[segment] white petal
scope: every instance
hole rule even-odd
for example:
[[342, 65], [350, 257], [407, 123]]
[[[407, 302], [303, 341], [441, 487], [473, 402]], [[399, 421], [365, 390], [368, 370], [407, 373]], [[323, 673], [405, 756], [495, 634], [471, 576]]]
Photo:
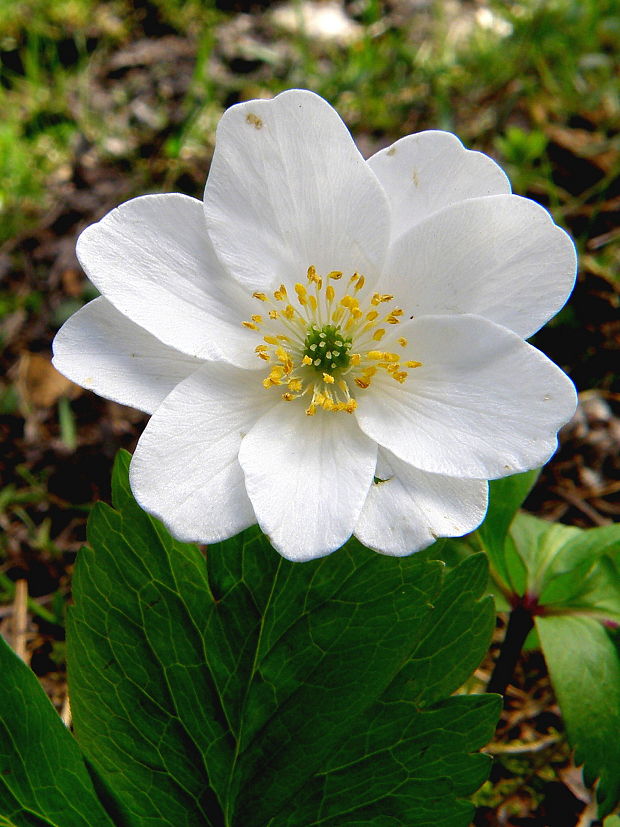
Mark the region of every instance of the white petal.
[[179, 352], [167, 346], [122, 315], [105, 299], [100, 297], [86, 305], [67, 320], [53, 341], [54, 366], [70, 380], [104, 397], [149, 413], [155, 410], [172, 389], [201, 365], [203, 361]]
[[256, 374], [229, 366], [207, 363], [177, 387], [161, 404], [149, 422], [138, 443], [130, 468], [131, 487], [138, 503], [146, 510], [161, 519], [175, 536], [181, 540], [209, 543], [230, 537], [257, 521], [246, 493], [243, 477], [237, 458], [240, 442], [255, 422], [273, 402], [273, 398], [256, 379]]
[[281, 94], [272, 100], [258, 100], [233, 106], [223, 116], [218, 127], [215, 153], [205, 191], [205, 208], [209, 230], [218, 255], [236, 277], [252, 289], [264, 289], [282, 282], [288, 285], [305, 280], [307, 268], [313, 264], [322, 275], [332, 270], [359, 271], [372, 281], [381, 270], [389, 237], [389, 206], [382, 188], [357, 149], [347, 129], [335, 111], [321, 98], [311, 92], [292, 90]]
[[576, 260], [574, 245], [566, 233], [554, 224], [548, 212], [531, 200], [511, 195], [498, 195], [457, 203], [434, 215], [404, 234], [392, 245], [386, 266], [387, 279], [394, 279], [390, 286], [409, 316], [470, 313], [481, 315], [507, 327], [526, 338], [535, 332], [562, 307], [571, 291], [575, 280]]
[[376, 375], [369, 389], [358, 394], [356, 415], [363, 431], [405, 462], [425, 471], [455, 477], [491, 479], [516, 473], [545, 464], [557, 447], [557, 430], [571, 417], [576, 405], [575, 388], [567, 376], [544, 355], [510, 331], [480, 317], [470, 316], [438, 317], [427, 316], [401, 326], [400, 331], [410, 342], [406, 357], [423, 362], [422, 366], [411, 370], [404, 384]]
[[144, 196], [126, 202], [86, 229], [78, 239], [77, 255], [87, 275], [104, 296], [122, 313], [165, 343], [192, 356], [230, 361], [244, 367], [256, 367], [253, 337], [241, 325], [255, 311], [255, 303], [223, 270], [213, 250], [206, 228], [201, 201], [178, 194]]
[[511, 189], [507, 176], [491, 158], [482, 153], [465, 149], [459, 139], [451, 133], [431, 130], [407, 136], [372, 156], [368, 162], [388, 195], [392, 209], [392, 237], [396, 238], [404, 231], [446, 206], [471, 198], [510, 193]]
[[485, 480], [457, 479], [420, 471], [402, 462], [384, 449], [380, 449], [379, 456], [383, 456], [383, 465], [388, 464], [392, 468], [385, 481], [372, 485], [355, 530], [356, 536], [367, 546], [387, 554], [398, 556], [406, 555], [429, 546], [439, 537], [451, 537], [460, 536], [476, 529], [485, 517], [488, 501], [488, 486]]
[[305, 414], [303, 404], [281, 402], [258, 421], [243, 441], [239, 455], [239, 460], [246, 476], [246, 486], [260, 526], [276, 549], [288, 559], [300, 561], [323, 556], [340, 547], [351, 536], [373, 477], [376, 461], [377, 446], [361, 432], [352, 416], [343, 412], [336, 413], [320, 411], [311, 418]]

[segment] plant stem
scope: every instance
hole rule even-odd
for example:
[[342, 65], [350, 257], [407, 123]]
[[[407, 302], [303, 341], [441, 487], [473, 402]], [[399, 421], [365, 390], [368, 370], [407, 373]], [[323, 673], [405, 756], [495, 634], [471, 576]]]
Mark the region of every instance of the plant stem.
[[521, 605], [517, 605], [510, 614], [504, 640], [501, 647], [500, 653], [487, 687], [487, 692], [505, 695], [506, 690], [513, 676], [516, 665], [523, 646], [528, 635], [533, 626], [533, 618], [530, 610]]
[[[43, 619], [48, 622], [56, 624], [58, 621], [57, 617], [51, 612], [40, 605], [33, 598], [29, 597], [27, 599], [27, 603], [29, 610]], [[6, 575], [2, 572], [0, 572], [0, 587], [7, 591], [9, 600], [13, 599], [15, 592], [15, 583]]]

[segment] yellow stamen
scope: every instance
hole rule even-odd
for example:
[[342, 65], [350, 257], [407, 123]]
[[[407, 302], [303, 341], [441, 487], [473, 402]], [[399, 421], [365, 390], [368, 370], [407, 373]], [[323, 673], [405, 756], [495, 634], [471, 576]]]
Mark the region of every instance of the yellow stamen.
[[371, 304], [374, 306], [378, 306], [381, 303], [388, 302], [393, 300], [394, 296], [390, 294], [384, 294], [374, 293], [371, 300]]
[[375, 331], [375, 332], [372, 337], [374, 341], [380, 341], [383, 337], [385, 334], [385, 329], [381, 328], [380, 328]]
[[342, 271], [331, 271], [328, 275], [327, 277], [332, 279], [335, 280], [339, 280], [342, 276], [343, 275]]
[[258, 326], [254, 323], [253, 322], [243, 321], [242, 324], [245, 327], [251, 330], [259, 330]]
[[305, 355], [304, 356], [302, 360], [302, 364], [308, 366], [312, 365], [312, 360], [309, 356]]
[[323, 381], [329, 384], [334, 384], [335, 380], [333, 376], [329, 374], [324, 372], [323, 375]]
[[408, 361], [404, 363], [407, 368], [416, 368], [422, 366], [423, 362], [415, 361], [411, 360], [413, 361]]
[[295, 291], [296, 291], [299, 303], [303, 306], [305, 306], [307, 302], [307, 288], [300, 283], [295, 283]]
[[368, 359], [375, 361], [394, 362], [399, 362], [400, 358], [397, 354], [389, 352], [375, 351], [369, 351], [366, 355]]
[[264, 302], [267, 301], [267, 297], [265, 293], [259, 292], [257, 291], [252, 294], [254, 298]]
[[401, 337], [397, 340], [399, 344], [399, 345], [403, 347], [406, 347], [408, 343], [408, 341], [405, 337]]

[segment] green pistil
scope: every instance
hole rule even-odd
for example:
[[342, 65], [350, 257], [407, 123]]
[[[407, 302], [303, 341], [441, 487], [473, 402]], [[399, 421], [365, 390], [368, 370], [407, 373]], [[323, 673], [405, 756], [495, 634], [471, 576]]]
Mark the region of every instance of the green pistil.
[[340, 328], [334, 325], [324, 325], [320, 327], [314, 323], [307, 330], [303, 354], [312, 360], [312, 365], [318, 372], [327, 372], [347, 368], [350, 363], [350, 352], [352, 338], [343, 336]]

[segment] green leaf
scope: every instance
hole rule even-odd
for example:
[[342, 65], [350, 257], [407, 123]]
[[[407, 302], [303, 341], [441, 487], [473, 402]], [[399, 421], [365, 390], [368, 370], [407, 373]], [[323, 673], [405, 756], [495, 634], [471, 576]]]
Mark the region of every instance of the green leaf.
[[[556, 604], [570, 604], [576, 601], [583, 605], [584, 601], [578, 599], [589, 591], [591, 593], [585, 602], [590, 603], [603, 599], [593, 581], [598, 579], [596, 574], [592, 570], [599, 567], [598, 562], [603, 556], [620, 550], [620, 525], [615, 524], [581, 531], [564, 545], [552, 561], [545, 575], [540, 602], [545, 605]], [[620, 599], [615, 599], [615, 613], [620, 613]], [[611, 577], [617, 584], [618, 578], [611, 572]], [[601, 562], [600, 567], [606, 567], [607, 563]]]
[[100, 787], [116, 802], [118, 823], [126, 827], [149, 825], [248, 827], [394, 825], [466, 827], [473, 807], [462, 799], [480, 786], [488, 771], [488, 757], [472, 753], [490, 738], [500, 710], [497, 696], [449, 696], [476, 667], [489, 644], [493, 621], [492, 601], [480, 598], [487, 579], [485, 556], [473, 556], [448, 574], [441, 562], [416, 557], [390, 558], [369, 551], [356, 542], [325, 558], [303, 564], [290, 563], [276, 554], [256, 528], [209, 548], [206, 559], [195, 546], [175, 542], [158, 522], [142, 512], [132, 499], [127, 480], [128, 454], [117, 461], [113, 480], [115, 510], [99, 504], [88, 523], [91, 548], [81, 551], [74, 580], [75, 606], [70, 610], [68, 637], [69, 675], [76, 737], [97, 774]]
[[620, 801], [620, 739], [616, 736], [620, 729], [620, 661], [617, 650], [602, 624], [593, 618], [564, 615], [537, 617], [535, 621], [552, 681], [566, 725], [569, 740], [575, 751], [576, 762], [585, 764], [584, 770], [587, 783], [591, 784], [599, 777], [597, 795], [601, 817], [607, 815]]
[[113, 823], [107, 815], [95, 793], [91, 779], [78, 746], [60, 719], [32, 672], [12, 651], [0, 636], [0, 673], [2, 677], [2, 700], [0, 706], [0, 823], [14, 827], [113, 827]]
[[539, 469], [491, 481], [489, 485], [489, 506], [486, 518], [478, 530], [478, 534], [485, 550], [488, 555], [492, 572], [508, 587], [512, 587], [511, 571], [506, 561], [506, 544], [509, 528], [518, 510], [536, 481], [539, 473]]
[[[517, 594], [527, 593], [537, 598], [537, 602], [546, 609], [547, 614], [562, 612], [586, 613], [614, 623], [620, 623], [620, 578], [613, 558], [620, 548], [620, 526], [613, 525], [585, 530], [574, 527], [551, 523], [528, 514], [519, 513], [510, 527], [511, 545], [507, 543], [505, 560], [512, 573], [512, 581]], [[517, 572], [516, 559], [520, 561], [524, 573]]]
[[506, 555], [513, 567], [512, 554], [516, 555], [520, 561], [523, 574], [519, 578], [513, 576], [517, 594], [522, 595], [527, 591], [531, 595], [540, 596], [545, 581], [545, 577], [558, 553], [568, 542], [580, 536], [581, 531], [577, 528], [547, 521], [526, 513], [518, 513], [510, 527], [510, 536], [513, 543]]

